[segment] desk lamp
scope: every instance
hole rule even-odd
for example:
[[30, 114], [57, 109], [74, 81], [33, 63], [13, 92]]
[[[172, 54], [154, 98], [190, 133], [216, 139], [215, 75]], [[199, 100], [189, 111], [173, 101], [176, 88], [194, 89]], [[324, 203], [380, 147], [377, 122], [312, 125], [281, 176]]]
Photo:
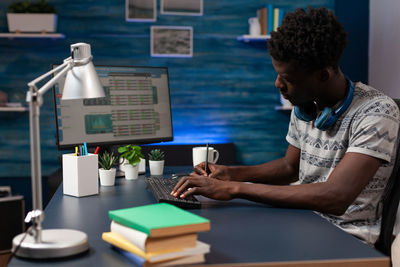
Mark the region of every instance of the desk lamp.
[[[71, 57], [66, 58], [61, 65], [43, 75], [28, 83], [29, 89], [27, 93], [27, 102], [29, 103], [30, 137], [31, 173], [32, 191], [32, 201], [33, 210], [28, 213], [25, 219], [26, 223], [32, 222], [32, 226], [28, 230], [28, 234], [22, 233], [13, 238], [13, 250], [17, 256], [38, 259], [63, 257], [77, 254], [87, 250], [89, 248], [87, 235], [81, 231], [66, 229], [52, 229], [42, 230], [41, 224], [44, 218], [44, 214], [42, 206], [42, 188], [41, 165], [40, 140], [39, 125], [39, 111], [43, 101], [42, 96], [56, 83], [66, 74], [65, 83], [62, 92], [62, 100], [86, 98], [96, 98], [105, 97], [105, 95], [100, 81], [93, 66], [90, 45], [85, 43], [77, 43], [71, 45]], [[37, 88], [36, 84], [48, 76], [57, 72], [57, 74], [39, 89]]]

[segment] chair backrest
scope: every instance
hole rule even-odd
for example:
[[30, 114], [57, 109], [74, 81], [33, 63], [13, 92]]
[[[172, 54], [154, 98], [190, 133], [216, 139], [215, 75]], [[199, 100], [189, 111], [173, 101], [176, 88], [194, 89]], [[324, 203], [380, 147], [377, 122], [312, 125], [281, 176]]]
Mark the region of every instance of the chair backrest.
[[0, 198], [0, 227], [1, 231], [0, 244], [0, 252], [7, 252], [11, 250], [12, 244], [12, 239], [17, 235], [25, 231], [24, 215], [25, 211], [24, 204], [24, 200], [23, 196], [9, 196]]
[[[398, 142], [397, 147], [396, 156], [392, 173], [384, 192], [382, 218], [380, 235], [375, 245], [378, 250], [387, 255], [391, 255], [391, 246], [394, 238], [393, 234], [393, 230], [396, 218], [400, 197], [400, 140], [398, 137]], [[400, 99], [394, 99], [394, 100], [400, 109]]]

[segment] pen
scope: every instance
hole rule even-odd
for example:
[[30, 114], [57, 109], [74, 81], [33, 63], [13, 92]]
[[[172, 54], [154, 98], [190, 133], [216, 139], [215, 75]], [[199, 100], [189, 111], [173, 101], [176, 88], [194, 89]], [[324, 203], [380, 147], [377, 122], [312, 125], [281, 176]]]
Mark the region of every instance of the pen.
[[76, 145], [75, 150], [75, 156], [78, 156], [78, 147]]
[[206, 156], [205, 165], [205, 169], [206, 175], [208, 175], [207, 171], [208, 163], [208, 156], [209, 144], [207, 141], [206, 148]]
[[83, 146], [79, 145], [79, 153], [80, 151], [79, 155], [82, 156], [83, 155], [82, 151], [82, 147]]
[[97, 154], [99, 150], [99, 146], [97, 146], [95, 151], [94, 154]]
[[87, 146], [86, 142], [83, 143], [84, 147], [84, 155], [88, 155]]

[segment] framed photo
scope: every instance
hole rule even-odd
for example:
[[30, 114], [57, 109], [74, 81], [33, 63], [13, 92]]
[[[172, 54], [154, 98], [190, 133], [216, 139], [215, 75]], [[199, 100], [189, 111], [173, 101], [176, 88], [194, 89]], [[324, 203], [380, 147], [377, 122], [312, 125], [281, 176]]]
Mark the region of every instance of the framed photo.
[[125, 13], [126, 17], [126, 21], [133, 22], [152, 22], [156, 21], [156, 0], [125, 0], [126, 8]]
[[151, 26], [151, 56], [156, 57], [192, 57], [193, 53], [193, 27], [185, 26]]
[[175, 15], [199, 16], [203, 16], [203, 0], [161, 0], [160, 10], [160, 14]]

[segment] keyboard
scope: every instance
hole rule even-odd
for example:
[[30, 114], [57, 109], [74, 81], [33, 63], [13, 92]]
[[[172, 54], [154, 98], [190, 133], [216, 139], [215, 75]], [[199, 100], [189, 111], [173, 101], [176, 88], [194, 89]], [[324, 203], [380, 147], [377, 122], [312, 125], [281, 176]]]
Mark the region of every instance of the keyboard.
[[181, 178], [169, 178], [155, 177], [151, 177], [145, 179], [147, 186], [153, 194], [158, 202], [163, 202], [171, 204], [184, 209], [197, 209], [201, 208], [201, 202], [193, 196], [189, 196], [184, 199], [176, 198], [170, 194], [174, 187]]

